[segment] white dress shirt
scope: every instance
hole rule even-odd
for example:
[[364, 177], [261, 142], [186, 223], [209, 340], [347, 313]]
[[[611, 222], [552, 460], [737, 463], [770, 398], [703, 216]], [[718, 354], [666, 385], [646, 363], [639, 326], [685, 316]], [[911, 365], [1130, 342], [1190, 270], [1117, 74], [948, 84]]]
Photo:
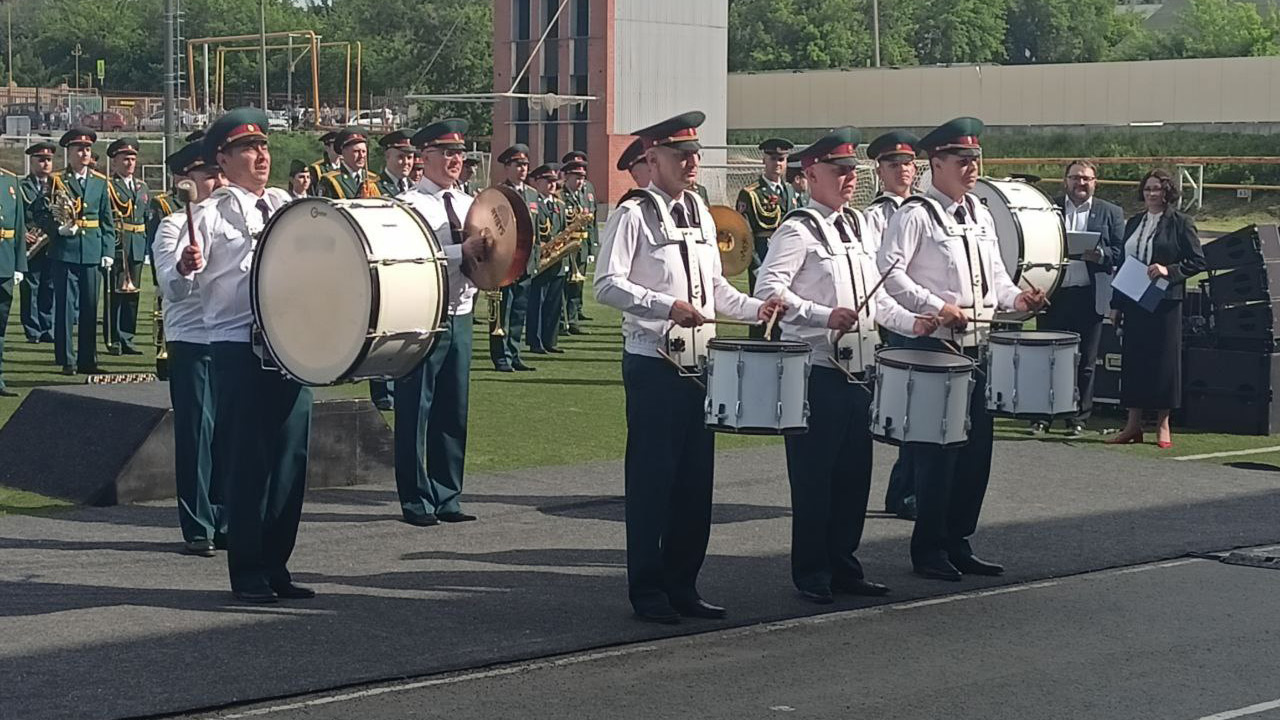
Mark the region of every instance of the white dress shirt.
[[[623, 311], [623, 331], [625, 352], [658, 358], [663, 336], [668, 326], [671, 307], [678, 300], [690, 301], [690, 286], [681, 252], [681, 244], [672, 242], [663, 234], [656, 212], [640, 203], [626, 202], [610, 214], [604, 233], [594, 277], [594, 290], [598, 302]], [[701, 272], [710, 279], [712, 291], [705, 294], [699, 313], [712, 318], [716, 312], [741, 320], [755, 321], [763, 303], [736, 289], [723, 277], [719, 250], [714, 242], [694, 243]], [[648, 188], [671, 208], [688, 196], [698, 209], [704, 234], [715, 238], [714, 221], [696, 194], [685, 190], [675, 200], [651, 183]]]
[[[964, 308], [974, 308], [975, 289], [966, 246], [965, 232], [973, 234], [987, 288], [987, 294], [980, 299], [982, 308], [1012, 309], [1020, 291], [1007, 272], [1001, 257], [993, 219], [986, 207], [971, 194], [965, 196], [966, 227], [962, 227], [954, 215], [960, 204], [931, 187], [926, 195], [942, 207], [941, 227], [935, 220], [928, 207], [918, 202], [903, 205], [891, 216], [877, 259], [878, 268], [888, 276], [884, 286], [892, 297], [911, 312], [935, 315], [948, 303]], [[941, 327], [936, 336], [947, 337], [950, 331]]]
[[[1065, 198], [1063, 207], [1064, 213], [1064, 224], [1066, 232], [1086, 232], [1088, 227], [1088, 216], [1092, 209], [1093, 197], [1091, 196], [1081, 206], [1076, 206], [1069, 197]], [[1086, 263], [1082, 260], [1069, 260], [1064, 275], [1062, 287], [1085, 287], [1091, 285], [1091, 277]]]
[[447, 270], [450, 295], [448, 299], [448, 314], [453, 315], [463, 315], [472, 312], [473, 303], [476, 287], [462, 272], [462, 245], [454, 242], [451, 232], [444, 197], [449, 196], [459, 223], [465, 223], [467, 214], [474, 200], [459, 189], [443, 189], [425, 176], [414, 188], [398, 197], [413, 206], [425, 220], [441, 245], [448, 264]]
[[[169, 341], [208, 344], [210, 336], [205, 328], [202, 301], [194, 278], [181, 275], [176, 268], [182, 252], [189, 242], [186, 215], [184, 211], [170, 214], [159, 221], [153, 244], [152, 251], [159, 292], [163, 301], [163, 311], [165, 338]], [[192, 208], [194, 218], [198, 221], [200, 210], [206, 199]]]
[[[827, 324], [834, 308], [843, 307], [852, 310], [880, 280], [874, 257], [859, 245], [843, 213], [811, 199], [807, 206], [820, 214], [827, 233], [826, 239], [817, 233], [810, 221], [799, 215], [786, 219], [770, 239], [768, 252], [758, 271], [755, 289], [756, 298], [766, 299], [781, 294], [787, 306], [781, 325], [784, 340], [797, 340], [809, 344], [813, 351], [812, 364], [832, 367], [831, 357], [834, 353]], [[883, 289], [878, 289], [873, 299], [862, 311], [859, 324], [871, 333], [876, 322], [904, 335], [913, 334], [914, 315], [894, 301]], [[852, 243], [841, 243], [836, 223], [843, 223]], [[839, 247], [827, 245], [831, 241], [840, 243]]]
[[881, 193], [863, 212], [869, 232], [865, 241], [873, 243], [869, 250], [873, 257], [877, 256], [889, 220], [907, 198], [889, 193]]
[[289, 202], [288, 192], [277, 188], [267, 188], [262, 196], [233, 184], [216, 190], [196, 220], [197, 238], [205, 263], [195, 279], [203, 299], [203, 315], [210, 342], [250, 342], [254, 318], [250, 302], [251, 267], [258, 236], [266, 224], [256, 203], [261, 199], [266, 199], [269, 216]]
[[1125, 255], [1133, 257], [1145, 264], [1151, 264], [1152, 240], [1164, 213], [1153, 213], [1147, 212], [1133, 233], [1125, 240]]

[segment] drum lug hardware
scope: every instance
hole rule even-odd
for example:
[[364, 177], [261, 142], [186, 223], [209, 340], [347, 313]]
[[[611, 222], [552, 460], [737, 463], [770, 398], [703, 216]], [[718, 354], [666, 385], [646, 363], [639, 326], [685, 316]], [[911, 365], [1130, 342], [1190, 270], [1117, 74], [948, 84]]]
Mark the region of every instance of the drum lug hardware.
[[745, 364], [740, 349], [736, 363], [737, 383], [737, 399], [735, 410], [735, 417], [740, 420], [743, 413], [742, 397], [743, 399], [743, 383]]

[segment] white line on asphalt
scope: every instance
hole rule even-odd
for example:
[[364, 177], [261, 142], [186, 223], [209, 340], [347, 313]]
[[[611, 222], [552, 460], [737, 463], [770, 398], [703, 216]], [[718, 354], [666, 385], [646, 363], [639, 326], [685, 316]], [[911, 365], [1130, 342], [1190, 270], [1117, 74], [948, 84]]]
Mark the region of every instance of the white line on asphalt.
[[893, 605], [888, 609], [897, 610], [904, 610], [950, 603], [1030, 590], [1051, 587], [1058, 585], [1059, 581], [1048, 581], [1004, 587], [987, 590], [969, 592], [912, 602]]
[[1235, 710], [1228, 711], [1198, 718], [1198, 720], [1230, 720], [1237, 718], [1269, 711], [1271, 710], [1280, 709], [1280, 698], [1269, 702], [1261, 703]]
[[510, 675], [532, 670], [560, 667], [652, 651], [658, 648], [653, 645], [641, 645], [555, 659], [530, 662], [518, 665], [448, 677], [425, 680], [402, 684], [377, 687], [343, 694], [326, 696], [283, 705], [264, 707], [233, 714], [214, 716], [226, 720], [233, 720], [263, 716], [279, 712], [303, 709], [394, 693], [405, 692], [430, 687], [454, 684], [476, 680]]
[[1173, 460], [1182, 461], [1187, 461], [1216, 458], [1262, 454], [1276, 452], [1280, 452], [1280, 446], [1271, 446], [1267, 447], [1232, 451], [1226, 451], [1174, 457]]

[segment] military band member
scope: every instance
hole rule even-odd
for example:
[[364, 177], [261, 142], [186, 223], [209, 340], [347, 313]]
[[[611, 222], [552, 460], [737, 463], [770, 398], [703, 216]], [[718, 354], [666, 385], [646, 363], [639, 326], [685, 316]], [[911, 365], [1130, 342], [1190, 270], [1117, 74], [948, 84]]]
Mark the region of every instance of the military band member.
[[644, 141], [637, 138], [627, 147], [619, 158], [616, 167], [619, 171], [627, 171], [638, 188], [647, 188], [650, 182], [650, 169], [645, 154]]
[[393, 197], [412, 189], [414, 182], [409, 178], [417, 153], [412, 143], [412, 130], [394, 130], [382, 136], [378, 141], [384, 153], [384, 168], [378, 177], [379, 189], [384, 196]]
[[672, 325], [695, 329], [718, 312], [743, 320], [764, 320], [782, 305], [777, 299], [764, 303], [736, 290], [722, 275], [713, 222], [705, 203], [687, 187], [697, 176], [700, 147], [697, 132], [705, 117], [702, 112], [690, 112], [636, 132], [647, 143], [646, 156], [653, 175], [651, 185], [628, 196], [610, 216], [595, 273], [594, 288], [598, 301], [623, 312], [624, 351], [622, 361], [628, 433], [625, 464], [626, 524], [629, 598], [639, 620], [675, 624], [681, 617], [724, 618], [725, 609], [702, 600], [696, 584], [709, 539], [715, 440], [704, 424], [705, 391], [661, 357], [665, 334]]
[[757, 179], [740, 190], [737, 197], [736, 210], [745, 216], [752, 230], [755, 250], [749, 270], [749, 286], [754, 289], [757, 269], [767, 251], [768, 240], [785, 216], [797, 206], [794, 190], [785, 181], [784, 175], [789, 154], [794, 145], [789, 140], [782, 138], [770, 138], [757, 145], [763, 153], [763, 167], [761, 175]]
[[789, 157], [787, 168], [787, 181], [794, 193], [795, 197], [796, 207], [801, 208], [807, 206], [810, 198], [808, 177], [794, 155]]
[[[568, 261], [562, 259], [551, 268], [533, 277], [530, 282], [528, 309], [525, 334], [530, 352], [536, 354], [560, 354], [565, 351], [558, 347], [558, 331], [563, 310], [564, 288], [568, 271]], [[534, 216], [535, 243], [540, 247], [536, 254], [540, 260], [547, 244], [566, 228], [566, 205], [556, 194], [559, 184], [559, 163], [550, 163], [539, 166], [529, 174], [538, 195], [538, 209]]]
[[227, 437], [220, 439], [214, 465], [228, 477], [227, 516], [227, 559], [233, 597], [247, 603], [275, 603], [279, 599], [313, 598], [314, 590], [294, 584], [287, 566], [295, 544], [303, 504], [313, 392], [276, 370], [265, 369], [252, 344], [253, 314], [250, 303], [250, 271], [253, 248], [270, 217], [290, 200], [286, 191], [267, 187], [271, 166], [266, 113], [256, 108], [237, 108], [216, 119], [202, 141], [205, 160], [222, 168], [228, 183], [203, 203], [196, 224], [198, 246], [181, 245], [178, 274], [194, 278], [200, 293], [203, 319], [211, 347], [218, 414], [216, 426], [227, 428]]
[[325, 157], [312, 163], [308, 167], [310, 175], [310, 194], [316, 196], [320, 195], [322, 177], [327, 174], [341, 169], [341, 155], [333, 144], [337, 134], [334, 130], [321, 135], [319, 139], [323, 147]]
[[[495, 326], [503, 331], [501, 336], [490, 334], [490, 356], [496, 370], [501, 372], [532, 371], [536, 369], [524, 363], [520, 355], [520, 348], [527, 318], [530, 284], [530, 276], [526, 274], [513, 283], [502, 288], [499, 292], [499, 317]], [[518, 143], [504, 150], [497, 158], [503, 169], [504, 179], [500, 183], [520, 195], [532, 219], [539, 210], [538, 191], [525, 182], [529, 171], [529, 149], [526, 144]], [[536, 263], [536, 256], [531, 256], [531, 262]]]
[[367, 172], [368, 148], [367, 138], [363, 130], [348, 128], [337, 132], [332, 145], [340, 153], [339, 168], [322, 175], [319, 196], [335, 199], [350, 199], [380, 197], [379, 179]]
[[395, 471], [397, 488], [404, 521], [417, 527], [476, 520], [461, 509], [466, 446], [470, 364], [473, 342], [473, 301], [476, 289], [466, 275], [468, 266], [484, 255], [485, 241], [480, 238], [463, 238], [463, 224], [473, 200], [457, 187], [465, 155], [466, 120], [453, 118], [435, 122], [414, 134], [413, 144], [420, 149], [425, 175], [415, 188], [401, 197], [420, 213], [441, 243], [448, 262], [448, 312], [443, 331], [429, 355], [409, 375], [395, 382]]
[[[957, 118], [931, 131], [919, 143], [929, 157], [933, 185], [925, 195], [912, 197], [897, 210], [889, 222], [878, 257], [878, 267], [887, 275], [885, 287], [900, 305], [915, 313], [936, 318], [941, 326], [932, 334], [909, 337], [897, 333], [890, 338], [891, 345], [944, 350], [948, 343], [976, 359], [989, 326], [968, 321], [976, 318], [990, 320], [997, 308], [1031, 311], [1044, 305], [1044, 295], [1037, 291], [1020, 292], [1003, 265], [991, 213], [971, 192], [979, 175], [981, 121], [973, 118]], [[969, 541], [976, 528], [989, 477], [992, 453], [993, 421], [986, 408], [984, 383], [975, 381], [970, 406], [968, 443], [958, 448], [929, 445], [902, 446], [901, 452], [908, 454], [917, 500], [917, 518], [910, 546], [914, 571], [925, 578], [959, 581], [963, 574], [1002, 575], [1002, 566], [977, 558]]]
[[859, 212], [846, 206], [856, 190], [859, 133], [854, 127], [837, 128], [794, 156], [801, 162], [813, 194], [806, 207], [789, 213], [771, 239], [757, 279], [756, 298], [782, 296], [788, 307], [781, 324], [783, 340], [806, 342], [813, 350], [808, 386], [809, 432], [784, 438], [792, 502], [792, 580], [803, 598], [820, 605], [833, 603], [833, 592], [876, 597], [889, 592], [886, 586], [867, 581], [855, 553], [860, 543], [871, 484], [872, 440], [869, 428], [871, 398], [865, 387], [853, 383], [832, 358], [837, 356], [830, 333], [875, 332], [875, 323], [909, 334], [929, 334], [937, 325], [930, 319], [918, 319], [879, 289], [869, 302], [867, 296], [881, 279], [874, 258], [859, 240], [867, 225]]
[[[152, 249], [162, 306], [166, 344], [169, 360], [169, 390], [173, 411], [175, 476], [179, 522], [184, 542], [183, 553], [212, 558], [218, 545], [225, 547], [227, 519], [223, 503], [225, 496], [224, 473], [214, 473], [215, 457], [222, 467], [227, 461], [225, 454], [219, 458], [214, 443], [217, 398], [208, 332], [205, 327], [200, 292], [192, 278], [181, 275], [177, 267], [182, 248], [190, 244], [186, 213], [169, 211], [157, 223]], [[166, 164], [175, 181], [189, 179], [196, 184], [195, 213], [202, 211], [201, 203], [226, 182], [218, 168], [205, 162], [203, 144], [196, 140], [167, 157]]]
[[[865, 215], [871, 231], [868, 235], [877, 245], [871, 252], [876, 253], [883, 234], [892, 215], [912, 193], [917, 171], [915, 160], [920, 141], [915, 135], [904, 131], [894, 130], [883, 134], [873, 140], [867, 149], [868, 157], [875, 161], [878, 180], [882, 189], [866, 210]], [[916, 502], [914, 488], [914, 477], [909, 466], [909, 453], [900, 455], [891, 472], [885, 497], [885, 510], [903, 519], [916, 520]]]
[[[70, 166], [53, 177], [53, 198], [65, 197], [73, 208], [72, 216], [59, 226], [50, 248], [55, 295], [55, 357], [64, 375], [97, 373], [97, 351], [96, 334], [101, 275], [99, 269], [111, 270], [116, 242], [114, 221], [107, 177], [91, 168], [96, 132], [78, 126], [67, 131], [60, 139], [60, 145], [69, 150]], [[77, 326], [77, 338], [72, 337], [72, 327]]]
[[289, 168], [289, 181], [288, 191], [290, 198], [294, 200], [310, 196], [311, 180], [311, 175], [308, 167], [299, 160], [295, 159], [291, 161]]
[[15, 290], [22, 284], [27, 267], [25, 209], [18, 176], [4, 170], [0, 175], [0, 396], [13, 397], [18, 394], [5, 386], [3, 375], [4, 334], [6, 330]]
[[415, 159], [413, 166], [409, 174], [409, 178], [413, 183], [415, 185], [420, 182], [424, 174], [424, 167], [420, 154]]
[[140, 292], [114, 292], [117, 287], [138, 287], [147, 253], [147, 213], [150, 206], [150, 193], [146, 183], [136, 176], [138, 157], [138, 140], [131, 138], [121, 138], [111, 143], [106, 151], [112, 167], [112, 174], [108, 186], [115, 218], [117, 243], [113, 267], [109, 275], [112, 291], [109, 323], [111, 331], [108, 347], [109, 354], [139, 355], [143, 353], [134, 345]]
[[30, 173], [21, 179], [20, 186], [25, 212], [24, 219], [27, 231], [25, 241], [29, 254], [38, 241], [43, 242], [43, 249], [36, 251], [28, 260], [28, 267], [20, 284], [22, 325], [28, 342], [54, 342], [54, 288], [50, 258], [51, 242], [59, 234], [50, 206], [54, 157], [57, 147], [53, 142], [42, 141], [32, 145], [25, 150], [30, 159]]
[[573, 236], [581, 242], [579, 249], [571, 255], [569, 265], [570, 272], [565, 284], [565, 314], [568, 334], [581, 334], [580, 321], [588, 319], [582, 312], [583, 300], [583, 291], [588, 264], [593, 260], [598, 241], [598, 229], [594, 218], [596, 210], [596, 199], [593, 186], [586, 179], [587, 166], [583, 160], [573, 160], [563, 166], [564, 184], [561, 195], [566, 211], [566, 222], [572, 222], [580, 215], [591, 217], [585, 227]]
[[475, 171], [479, 164], [479, 160], [473, 157], [469, 157], [464, 160], [463, 169], [459, 179], [459, 185], [463, 192], [474, 197], [477, 191], [472, 180], [474, 176]]

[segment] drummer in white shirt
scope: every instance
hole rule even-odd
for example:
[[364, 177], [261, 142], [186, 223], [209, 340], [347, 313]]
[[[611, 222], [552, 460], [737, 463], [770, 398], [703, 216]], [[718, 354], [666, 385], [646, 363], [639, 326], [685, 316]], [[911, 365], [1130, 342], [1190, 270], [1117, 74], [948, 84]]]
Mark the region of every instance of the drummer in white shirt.
[[[831, 331], [846, 333], [853, 339], [863, 332], [874, 345], [877, 323], [908, 335], [927, 335], [938, 327], [933, 317], [915, 317], [879, 288], [869, 303], [866, 299], [881, 277], [862, 241], [866, 223], [859, 212], [845, 206], [856, 191], [859, 132], [850, 126], [837, 129], [791, 157], [800, 161], [811, 195], [807, 207], [790, 213], [769, 241], [769, 250], [759, 270], [755, 292], [758, 298], [782, 296], [788, 307], [782, 321], [782, 340], [799, 340], [812, 346], [812, 366], [808, 382], [809, 432], [785, 437], [792, 502], [792, 580], [803, 598], [820, 605], [833, 603], [833, 592], [865, 596], [883, 596], [890, 588], [867, 580], [855, 553], [860, 543], [871, 483], [872, 440], [869, 428], [870, 393], [866, 385], [853, 384], [837, 364]], [[865, 367], [851, 369], [858, 377], [865, 376]]]
[[625, 465], [626, 524], [629, 597], [638, 619], [667, 624], [678, 623], [681, 617], [722, 618], [726, 610], [701, 599], [696, 584], [709, 539], [714, 462], [714, 438], [704, 424], [705, 390], [662, 357], [665, 332], [674, 324], [688, 329], [699, 326], [719, 312], [743, 320], [765, 320], [783, 305], [777, 298], [763, 303], [737, 290], [723, 276], [710, 212], [697, 194], [686, 189], [696, 180], [701, 148], [696, 131], [706, 117], [696, 110], [635, 132], [646, 144], [645, 156], [652, 174], [649, 186], [631, 192], [608, 218], [593, 283], [598, 302], [623, 311], [624, 350], [622, 364], [628, 432]]
[[[223, 484], [224, 473], [214, 472], [214, 445], [216, 397], [209, 340], [204, 324], [201, 299], [192, 277], [184, 277], [176, 270], [181, 247], [189, 244], [187, 213], [178, 211], [159, 220], [151, 250], [161, 299], [168, 364], [168, 383], [173, 412], [175, 474], [180, 528], [184, 539], [183, 553], [212, 558], [217, 544], [225, 546], [226, 518], [222, 503], [226, 493]], [[165, 162], [175, 181], [190, 180], [195, 186], [195, 198], [187, 200], [195, 217], [203, 201], [226, 182], [219, 168], [205, 161], [202, 142], [192, 142], [168, 157]]]
[[[942, 327], [927, 337], [890, 336], [890, 345], [934, 349], [957, 347], [975, 359], [990, 325], [969, 322], [972, 318], [991, 319], [996, 309], [1037, 310], [1046, 302], [1041, 291], [1020, 292], [1003, 265], [991, 214], [971, 192], [979, 176], [981, 121], [963, 116], [930, 131], [920, 143], [931, 159], [932, 187], [924, 196], [908, 200], [891, 217], [878, 255], [879, 269], [886, 274], [885, 288], [902, 306], [918, 314], [936, 316]], [[976, 529], [990, 473], [994, 423], [985, 406], [985, 386], [979, 377], [971, 394], [968, 444], [958, 448], [929, 445], [903, 446], [899, 457], [906, 457], [916, 481], [917, 519], [910, 546], [914, 572], [926, 578], [959, 581], [963, 573], [993, 576], [1003, 574], [1002, 566], [976, 558], [968, 540]]]
[[275, 603], [279, 599], [306, 599], [314, 596], [314, 590], [294, 584], [287, 566], [294, 547], [303, 504], [313, 392], [276, 370], [265, 369], [251, 342], [254, 319], [250, 298], [253, 251], [269, 218], [291, 200], [285, 190], [267, 187], [272, 162], [267, 142], [267, 117], [261, 109], [241, 108], [227, 112], [210, 126], [203, 141], [206, 159], [222, 168], [230, 185], [217, 190], [203, 205], [196, 223], [197, 246], [182, 245], [177, 271], [184, 277], [195, 276], [213, 357], [219, 425], [227, 429], [227, 441], [218, 443], [214, 464], [229, 477], [227, 555], [233, 596], [245, 603]]

